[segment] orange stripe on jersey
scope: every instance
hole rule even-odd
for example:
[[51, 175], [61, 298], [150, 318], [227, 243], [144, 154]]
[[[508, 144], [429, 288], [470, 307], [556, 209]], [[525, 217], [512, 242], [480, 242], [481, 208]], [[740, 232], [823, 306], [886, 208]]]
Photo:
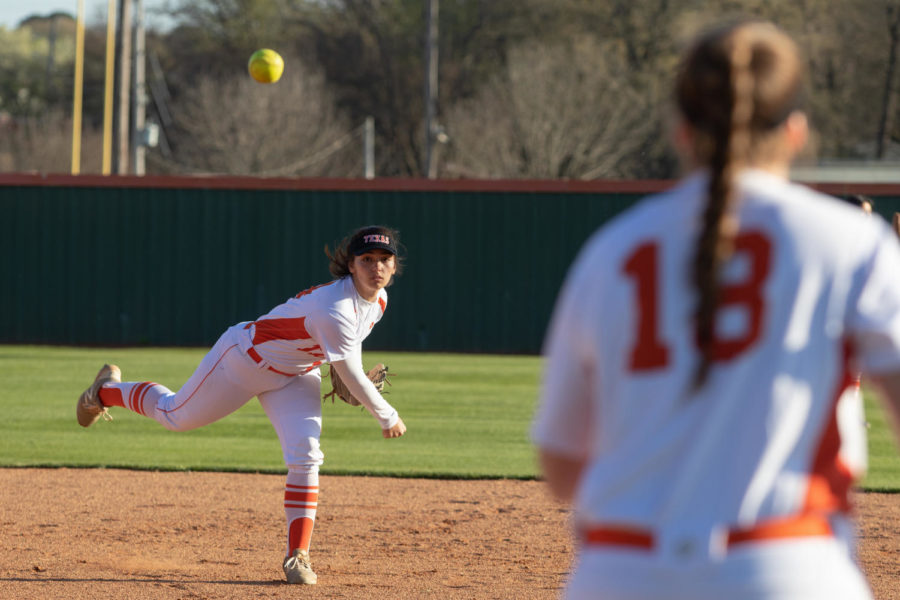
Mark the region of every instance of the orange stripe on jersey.
[[309, 372], [313, 370], [314, 368], [319, 367], [319, 366], [325, 362], [320, 360], [313, 363], [308, 368], [304, 370], [304, 374]]
[[298, 347], [297, 350], [309, 353], [313, 353], [318, 350], [321, 350], [321, 346], [317, 344], [312, 346], [306, 347]]
[[825, 513], [837, 510], [848, 512], [851, 508], [849, 495], [854, 479], [852, 472], [840, 458], [841, 439], [837, 419], [837, 405], [843, 391], [853, 385], [853, 378], [850, 373], [849, 364], [853, 353], [850, 344], [845, 341], [843, 349], [843, 371], [840, 382], [832, 400], [827, 423], [818, 447], [812, 466], [805, 503], [804, 513], [820, 512]]
[[378, 302], [381, 308], [383, 314], [386, 310], [386, 302], [382, 297], [378, 297]]
[[260, 320], [255, 322], [255, 329], [253, 341], [254, 346], [271, 340], [287, 340], [308, 339], [312, 338], [305, 328], [305, 317], [298, 317], [300, 318], [266, 319]]
[[311, 293], [316, 289], [330, 285], [336, 282], [336, 280], [330, 282], [311, 287], [298, 293], [294, 298], [300, 298]]

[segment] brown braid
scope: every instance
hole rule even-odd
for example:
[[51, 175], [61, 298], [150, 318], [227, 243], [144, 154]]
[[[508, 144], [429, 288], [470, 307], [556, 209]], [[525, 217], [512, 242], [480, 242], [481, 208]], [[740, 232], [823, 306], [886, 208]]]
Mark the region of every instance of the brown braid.
[[734, 178], [739, 168], [738, 159], [745, 154], [748, 143], [748, 127], [753, 108], [752, 99], [753, 78], [749, 70], [751, 51], [747, 40], [736, 34], [730, 49], [730, 121], [713, 124], [713, 141], [709, 167], [708, 200], [703, 216], [702, 228], [693, 266], [694, 284], [700, 295], [696, 310], [697, 333], [701, 354], [701, 360], [694, 377], [694, 387], [699, 387], [705, 382], [711, 365], [715, 315], [719, 299], [718, 272], [731, 253], [738, 222], [732, 208], [734, 201]]
[[[732, 253], [738, 229], [735, 182], [737, 173], [753, 160], [756, 142], [785, 119], [796, 106], [799, 87], [799, 65], [794, 47], [788, 38], [771, 25], [760, 23], [744, 23], [713, 32], [702, 38], [686, 59], [678, 79], [676, 94], [681, 112], [694, 130], [696, 160], [709, 168], [708, 194], [692, 268], [692, 283], [697, 293], [695, 312], [696, 331], [701, 357], [693, 381], [695, 389], [701, 387], [707, 379], [713, 359], [716, 310], [720, 299], [719, 271]], [[781, 60], [787, 57], [787, 67], [782, 69]]]

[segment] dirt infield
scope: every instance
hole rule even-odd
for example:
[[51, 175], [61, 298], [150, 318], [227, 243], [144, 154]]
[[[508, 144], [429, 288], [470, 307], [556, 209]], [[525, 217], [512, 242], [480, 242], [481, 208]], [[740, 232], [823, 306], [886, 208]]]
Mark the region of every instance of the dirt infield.
[[[0, 598], [92, 600], [113, 599], [338, 598], [428, 598], [503, 599], [556, 598], [569, 566], [572, 548], [567, 529], [568, 512], [547, 497], [540, 483], [524, 481], [446, 481], [324, 476], [311, 558], [320, 580], [314, 587], [284, 585], [280, 559], [284, 552], [282, 499], [284, 478], [279, 475], [141, 472], [118, 470], [0, 469], [0, 517], [3, 558], [0, 568]], [[900, 599], [900, 495], [861, 494], [857, 497], [862, 523], [861, 559], [879, 600]]]

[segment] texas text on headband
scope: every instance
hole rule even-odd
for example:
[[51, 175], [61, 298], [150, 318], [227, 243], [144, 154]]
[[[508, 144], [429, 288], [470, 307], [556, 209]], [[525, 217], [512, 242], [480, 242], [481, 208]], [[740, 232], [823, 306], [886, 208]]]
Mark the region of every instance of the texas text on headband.
[[384, 250], [396, 256], [397, 250], [395, 241], [387, 230], [381, 227], [368, 227], [356, 233], [350, 243], [348, 249], [350, 253], [357, 256], [376, 249]]

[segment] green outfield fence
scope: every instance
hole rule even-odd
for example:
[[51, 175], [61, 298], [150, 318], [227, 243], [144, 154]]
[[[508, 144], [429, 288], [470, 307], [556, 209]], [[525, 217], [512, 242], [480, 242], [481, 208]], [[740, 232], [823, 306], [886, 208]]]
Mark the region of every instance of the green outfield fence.
[[[571, 261], [589, 234], [646, 194], [670, 187], [668, 181], [511, 181], [387, 179], [363, 180], [205, 177], [53, 176], [8, 174], [0, 178], [0, 343], [103, 345], [208, 346], [233, 322], [253, 319], [306, 287], [330, 280], [323, 246], [336, 244], [346, 232], [364, 224], [387, 224], [399, 229], [407, 252], [405, 272], [389, 290], [390, 300], [383, 324], [375, 329], [366, 347], [386, 350], [511, 353], [538, 353], [557, 290]], [[861, 193], [875, 197], [877, 210], [888, 219], [900, 206], [900, 186], [885, 184], [817, 186], [834, 195]]]

